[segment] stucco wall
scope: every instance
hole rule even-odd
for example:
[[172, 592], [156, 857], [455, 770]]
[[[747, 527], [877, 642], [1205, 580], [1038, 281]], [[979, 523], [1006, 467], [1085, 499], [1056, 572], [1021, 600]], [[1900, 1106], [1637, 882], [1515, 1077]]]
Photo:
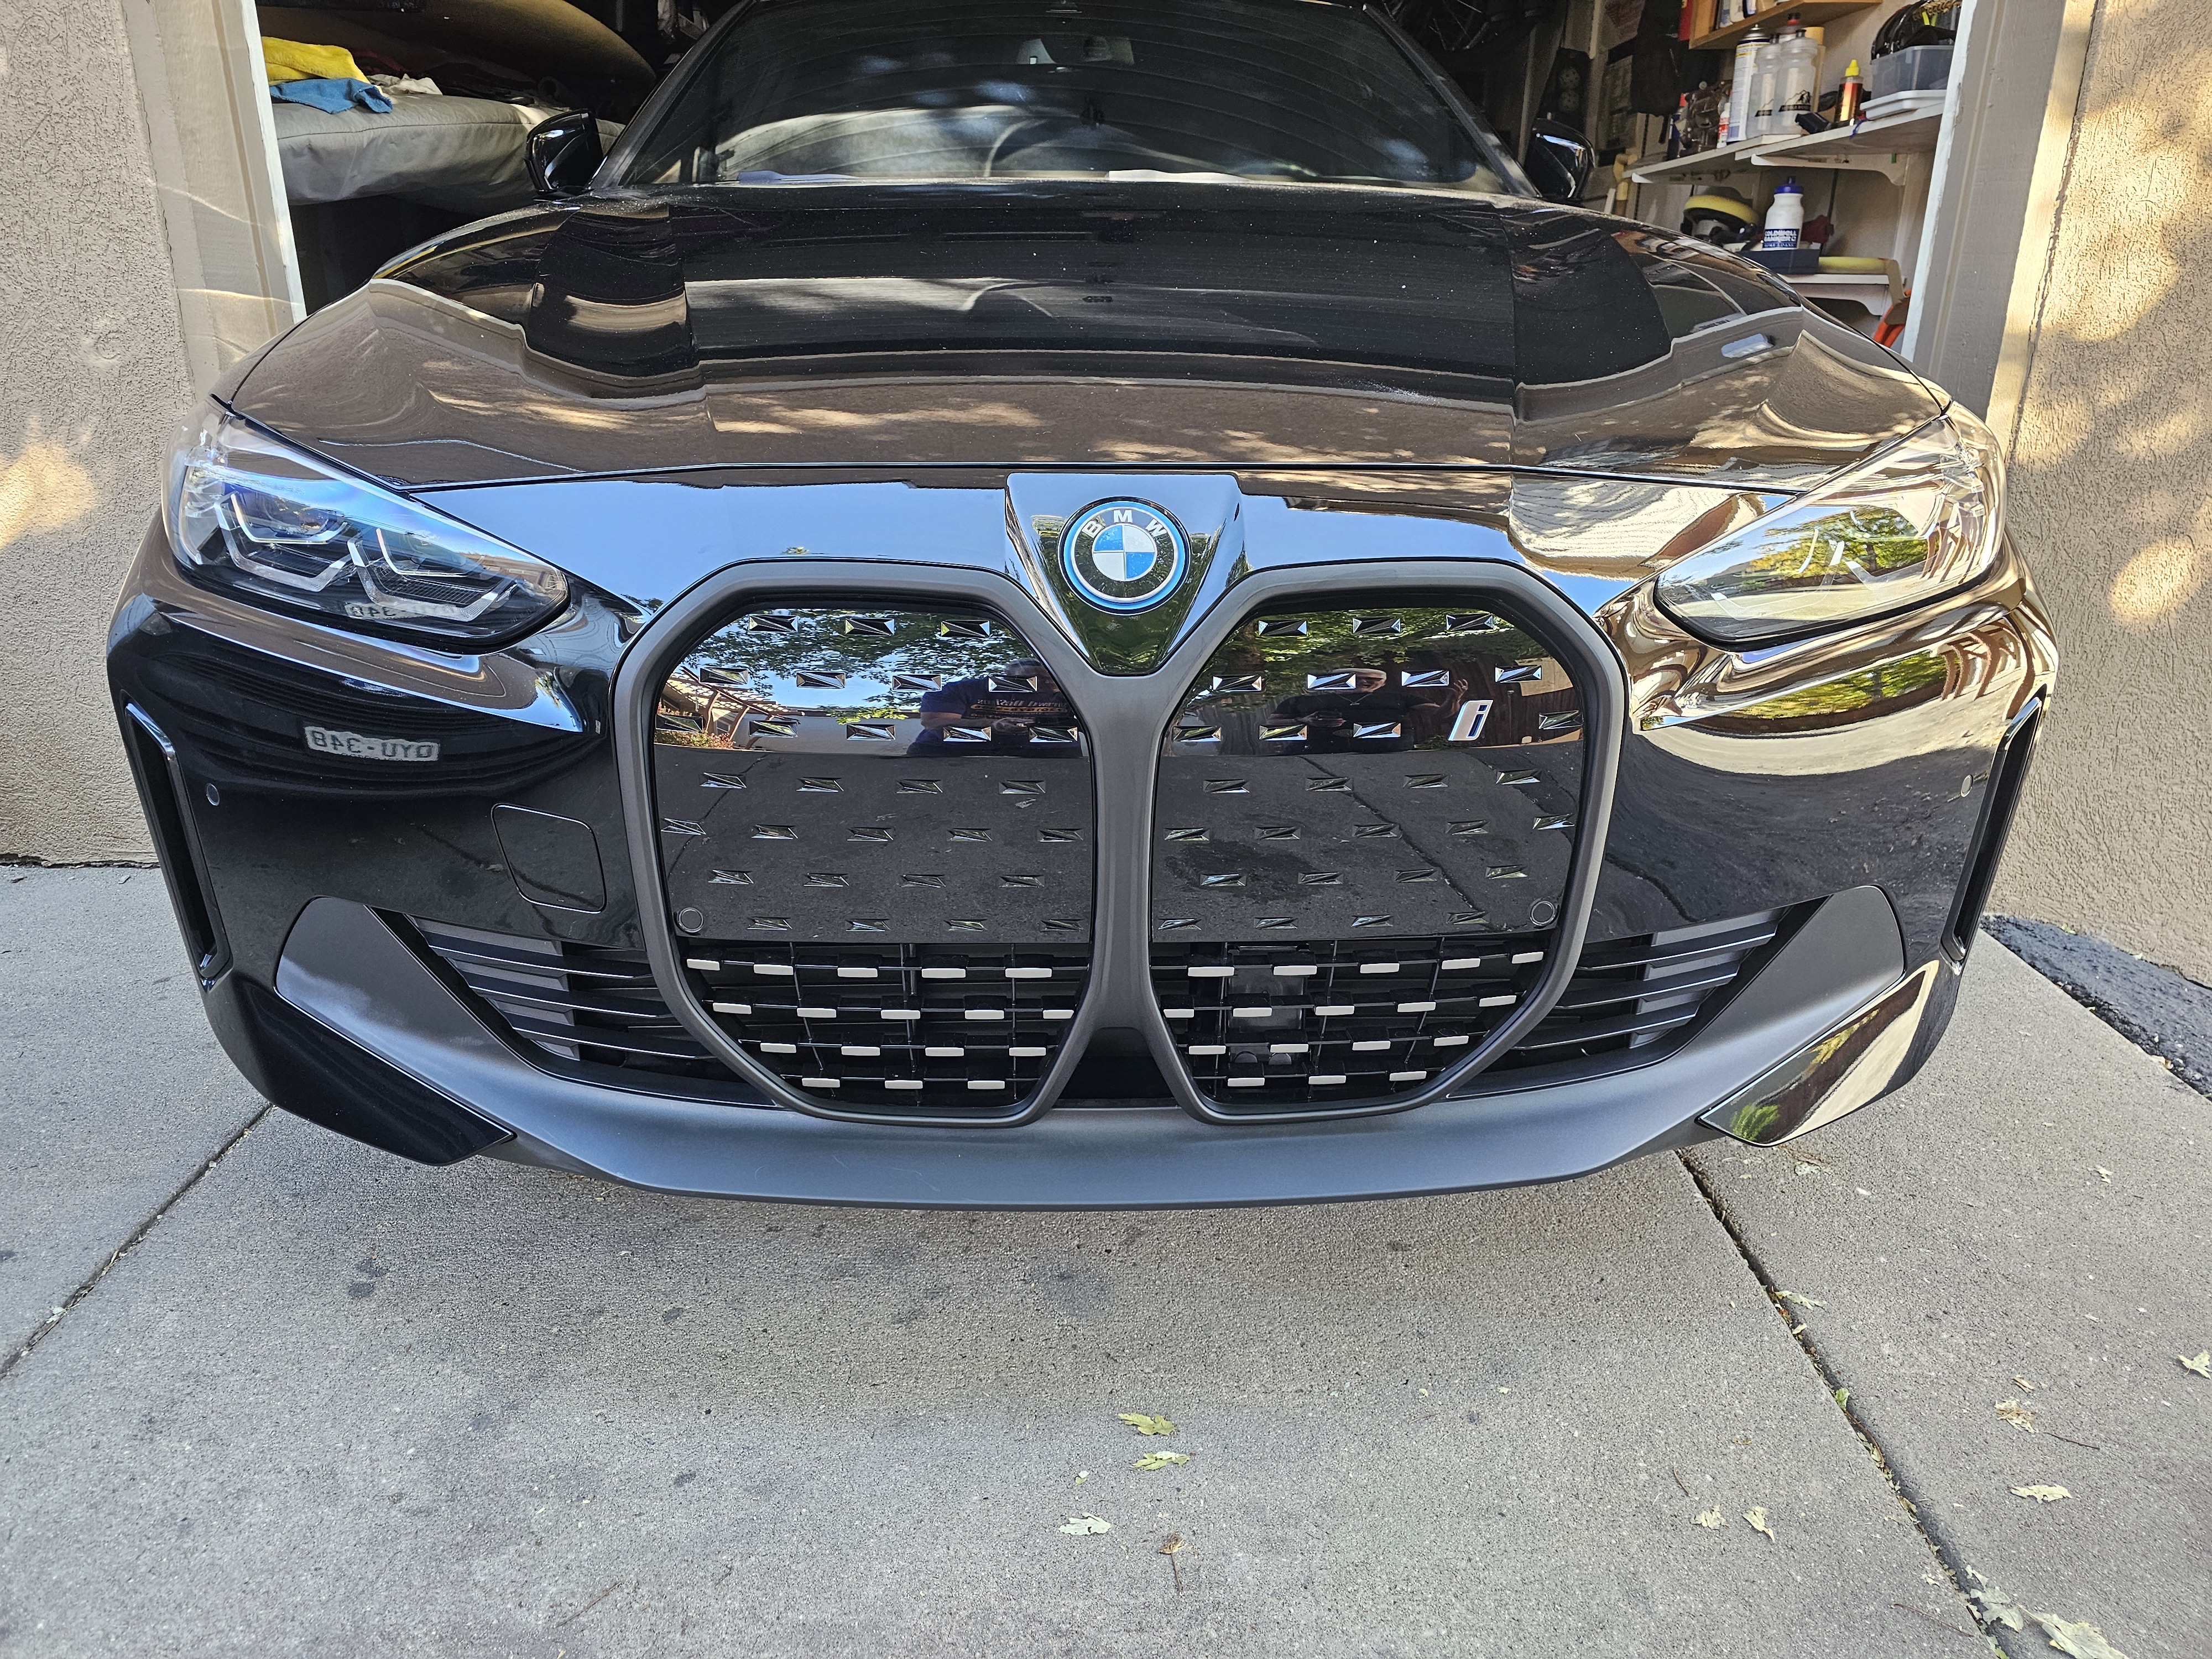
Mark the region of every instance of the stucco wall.
[[2056, 620], [2063, 659], [2061, 684], [1994, 906], [2097, 933], [2203, 981], [2212, 975], [2212, 350], [2205, 341], [2212, 295], [2212, 59], [2202, 0], [2105, 0], [2098, 8], [2036, 337], [2019, 416], [2012, 469], [2011, 521]]
[[174, 290], [119, 14], [113, 0], [73, 0], [64, 5], [0, 4], [0, 154], [11, 158], [0, 204], [0, 608], [7, 644], [0, 654], [0, 854], [28, 854], [58, 862], [146, 858], [149, 848], [119, 747], [100, 666], [105, 623], [124, 568], [157, 501], [161, 459], [189, 393]]

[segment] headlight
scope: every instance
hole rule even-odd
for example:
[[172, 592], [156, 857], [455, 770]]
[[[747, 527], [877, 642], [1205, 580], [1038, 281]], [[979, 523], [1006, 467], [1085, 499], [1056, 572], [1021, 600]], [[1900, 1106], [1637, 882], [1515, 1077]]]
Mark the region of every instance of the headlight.
[[1668, 568], [1655, 586], [1660, 605], [1691, 632], [1723, 646], [1741, 647], [1781, 641], [1910, 608], [1978, 579], [1997, 554], [2002, 526], [2002, 465], [1993, 436], [1975, 416], [1956, 408], [1865, 464]]
[[167, 511], [172, 548], [192, 580], [249, 602], [307, 615], [336, 626], [454, 649], [474, 650], [513, 636], [550, 617], [567, 603], [569, 584], [562, 571], [465, 525], [332, 467], [263, 433], [218, 408], [210, 409], [187, 434], [173, 459]]

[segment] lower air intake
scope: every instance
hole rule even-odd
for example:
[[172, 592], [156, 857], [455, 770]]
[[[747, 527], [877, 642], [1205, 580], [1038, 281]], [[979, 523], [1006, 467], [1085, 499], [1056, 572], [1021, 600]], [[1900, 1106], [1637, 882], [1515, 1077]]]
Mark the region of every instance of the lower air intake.
[[418, 920], [414, 924], [423, 941], [515, 1035], [556, 1060], [701, 1079], [727, 1079], [730, 1074], [665, 1006], [642, 952], [600, 949]]
[[821, 945], [691, 941], [683, 955], [695, 991], [726, 1031], [751, 1057], [827, 1108], [959, 1118], [1006, 1116], [1027, 1103], [1059, 1054], [1082, 998], [1089, 972], [1089, 952], [1077, 949], [905, 946], [847, 947]]
[[1533, 933], [1477, 940], [1431, 938], [1373, 940], [1155, 945], [1151, 960], [1154, 993], [1197, 1091], [1223, 1110], [1266, 1114], [1340, 1109], [1411, 1092], [1463, 1057], [1511, 1015], [1541, 974], [1549, 934]]

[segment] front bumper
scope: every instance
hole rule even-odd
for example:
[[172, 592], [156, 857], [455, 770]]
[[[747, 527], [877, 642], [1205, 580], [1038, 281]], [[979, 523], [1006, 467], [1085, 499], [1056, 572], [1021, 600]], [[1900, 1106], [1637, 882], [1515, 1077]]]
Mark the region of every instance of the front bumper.
[[[454, 1104], [431, 1139], [405, 1146], [419, 1158], [445, 1162], [471, 1139], [503, 1157], [670, 1192], [790, 1201], [920, 1207], [1086, 1209], [1225, 1206], [1389, 1197], [1567, 1179], [1656, 1149], [1712, 1134], [1699, 1119], [1837, 1028], [1903, 977], [1902, 945], [1888, 902], [1874, 889], [1856, 889], [1822, 905], [1731, 1002], [1686, 1045], [1650, 1066], [1577, 1082], [1509, 1090], [1382, 1117], [1249, 1127], [1205, 1124], [1171, 1105], [1060, 1108], [1019, 1127], [916, 1127], [836, 1122], [796, 1112], [659, 1096], [550, 1073], [525, 1060], [453, 992], [391, 925], [366, 907], [326, 898], [310, 905], [289, 939], [276, 977], [277, 994], [318, 1023], [337, 1074], [348, 1055], [375, 1056]], [[1878, 1086], [1893, 1087], [1915, 1070], [1948, 1018], [1952, 973], [1932, 975], [1938, 995], [1918, 1001], [1889, 1030], [1895, 1053]], [[228, 1036], [250, 1070], [258, 1069], [251, 1013]], [[424, 1133], [382, 1116], [356, 1133]], [[336, 1127], [331, 1096], [297, 1103]]]
[[[1246, 1125], [1164, 1104], [1045, 1104], [1029, 1121], [975, 1126], [844, 1122], [608, 1068], [550, 1065], [422, 951], [403, 917], [592, 950], [638, 952], [667, 921], [647, 912], [618, 756], [619, 682], [634, 623], [591, 595], [562, 623], [505, 653], [441, 659], [228, 605], [182, 582], [157, 528], [143, 550], [111, 635], [111, 681], [134, 742], [133, 756], [217, 1030], [246, 1073], [276, 1103], [371, 1143], [434, 1164], [483, 1151], [670, 1191], [853, 1204], [1087, 1208], [1305, 1201], [1473, 1188], [1569, 1177], [1721, 1129], [1759, 1140], [1799, 1133], [1901, 1084], [1940, 1036], [2052, 661], [2048, 635], [2015, 562], [1938, 607], [1761, 662], [1688, 646], [1630, 589], [1596, 618], [1625, 670], [1617, 787], [1589, 882], [1588, 945], [1757, 915], [1787, 914], [1791, 931], [1684, 1036], [1593, 1065], [1480, 1073], [1392, 1115]], [[520, 811], [590, 828], [598, 848], [592, 904], [568, 903], [512, 865], [497, 815]], [[446, 763], [432, 772], [342, 765], [301, 752], [301, 720], [342, 731], [438, 737]], [[1426, 565], [1442, 585], [1495, 581], [1496, 566], [1458, 559]], [[887, 590], [917, 580], [885, 564]]]

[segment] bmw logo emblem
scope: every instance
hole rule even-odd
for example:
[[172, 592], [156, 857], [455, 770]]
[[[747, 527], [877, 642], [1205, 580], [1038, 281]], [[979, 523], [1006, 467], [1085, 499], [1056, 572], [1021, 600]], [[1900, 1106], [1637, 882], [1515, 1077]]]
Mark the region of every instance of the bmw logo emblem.
[[1109, 501], [1090, 508], [1071, 522], [1061, 537], [1060, 558], [1066, 577], [1086, 599], [1104, 610], [1127, 613], [1147, 610], [1169, 598], [1184, 578], [1190, 559], [1184, 532], [1170, 519], [1142, 501]]

